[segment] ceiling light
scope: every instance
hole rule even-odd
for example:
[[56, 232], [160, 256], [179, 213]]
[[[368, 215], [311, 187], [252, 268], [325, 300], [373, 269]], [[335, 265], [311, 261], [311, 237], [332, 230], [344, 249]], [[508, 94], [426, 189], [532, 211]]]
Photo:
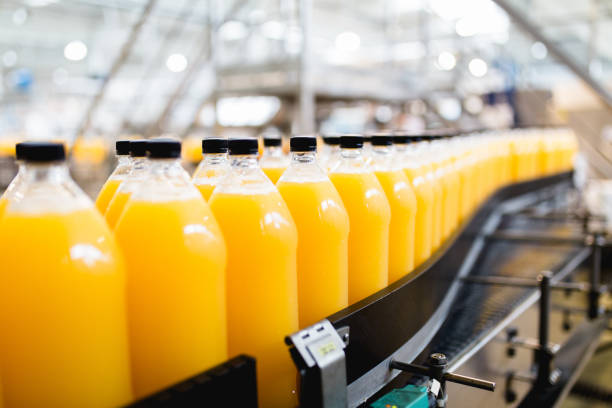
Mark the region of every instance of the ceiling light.
[[488, 70], [488, 68], [487, 63], [483, 60], [479, 58], [474, 58], [469, 62], [468, 67], [469, 70], [472, 75], [476, 77], [481, 77], [485, 76]]
[[82, 60], [86, 57], [88, 52], [87, 47], [83, 42], [78, 40], [75, 40], [70, 42], [65, 46], [64, 51], [64, 55], [66, 59], [73, 61], [78, 61]]
[[245, 24], [239, 21], [226, 21], [219, 29], [219, 35], [223, 40], [228, 41], [240, 40], [246, 37], [248, 33]]
[[28, 13], [26, 9], [22, 7], [15, 10], [12, 15], [12, 20], [15, 25], [19, 26], [23, 25], [26, 21], [28, 17]]
[[439, 68], [443, 70], [448, 71], [452, 70], [456, 65], [456, 59], [454, 55], [450, 52], [446, 51], [442, 51], [439, 55], [437, 60]]
[[531, 54], [534, 58], [538, 60], [542, 60], [546, 58], [548, 53], [547, 48], [542, 42], [534, 42], [531, 47], [530, 50]]
[[281, 22], [273, 20], [264, 23], [261, 27], [261, 31], [264, 37], [274, 40], [280, 40], [284, 38], [285, 34], [285, 25]]
[[185, 70], [188, 64], [187, 58], [182, 54], [176, 53], [169, 56], [166, 61], [166, 68], [172, 72], [178, 73]]
[[345, 31], [337, 35], [335, 39], [335, 45], [338, 50], [348, 52], [352, 52], [358, 50], [360, 47], [360, 39], [359, 35], [353, 32], [349, 31]]
[[9, 68], [15, 66], [17, 62], [18, 58], [18, 57], [17, 53], [13, 50], [8, 50], [2, 54], [2, 62], [5, 67]]

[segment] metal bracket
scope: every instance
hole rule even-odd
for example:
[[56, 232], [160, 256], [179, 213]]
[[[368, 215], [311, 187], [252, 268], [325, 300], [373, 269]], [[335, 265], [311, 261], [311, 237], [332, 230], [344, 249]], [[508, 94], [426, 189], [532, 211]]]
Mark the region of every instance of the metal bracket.
[[329, 321], [325, 319], [320, 322], [287, 337], [285, 341], [290, 347], [290, 353], [301, 375], [300, 400], [300, 408], [345, 408], [347, 404], [347, 389], [346, 366], [344, 349], [348, 343], [348, 327], [339, 329], [343, 333], [339, 334]]

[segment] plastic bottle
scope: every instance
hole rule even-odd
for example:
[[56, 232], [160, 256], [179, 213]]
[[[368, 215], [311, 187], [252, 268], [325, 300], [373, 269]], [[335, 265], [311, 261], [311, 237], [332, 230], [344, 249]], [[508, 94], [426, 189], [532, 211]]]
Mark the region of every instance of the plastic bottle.
[[443, 189], [441, 181], [438, 177], [437, 170], [439, 166], [439, 158], [436, 153], [432, 137], [427, 136], [422, 138], [417, 144], [418, 153], [424, 157], [421, 165], [424, 167], [424, 177], [428, 180], [432, 187], [434, 196], [433, 202], [432, 245], [432, 253], [441, 245], [442, 239], [443, 198]]
[[415, 229], [415, 222], [417, 210], [416, 197], [410, 181], [394, 160], [393, 147], [393, 136], [386, 134], [373, 134], [371, 138], [371, 166], [383, 188], [390, 205], [391, 213], [389, 236], [389, 283], [395, 282], [414, 269]]
[[105, 183], [102, 187], [95, 202], [96, 207], [101, 214], [105, 214], [107, 208], [120, 185], [123, 182], [130, 171], [132, 166], [132, 161], [130, 157], [130, 141], [126, 140], [116, 141], [116, 155], [118, 160], [118, 164]]
[[17, 191], [19, 186], [23, 179], [23, 175], [25, 171], [25, 167], [23, 163], [24, 158], [23, 155], [23, 145], [21, 143], [17, 143], [15, 147], [16, 161], [18, 165], [18, 171], [14, 178], [10, 182], [6, 189], [0, 197], [0, 219], [2, 218], [5, 208], [8, 203], [12, 198], [15, 191]]
[[340, 195], [349, 215], [350, 224], [349, 243], [349, 304], [354, 303], [387, 286], [388, 281], [389, 227], [391, 216], [391, 210], [382, 186], [362, 156], [363, 137], [355, 135], [341, 136], [341, 158], [339, 163], [330, 171], [329, 175]]
[[287, 205], [296, 224], [298, 235], [297, 263], [299, 322], [302, 328], [309, 326], [334, 313], [348, 306], [348, 246], [349, 224], [348, 214], [338, 193], [325, 172], [319, 165], [316, 158], [316, 137], [294, 137], [290, 139], [291, 161], [288, 168], [278, 181], [277, 187]]
[[228, 144], [227, 139], [212, 138], [202, 140], [202, 146], [203, 158], [193, 174], [193, 182], [207, 202], [208, 201], [215, 187], [226, 175], [229, 171], [229, 161], [227, 157]]
[[261, 168], [269, 179], [275, 184], [286, 169], [288, 165], [288, 161], [282, 150], [282, 139], [279, 137], [263, 137], [264, 150], [260, 162]]
[[169, 139], [156, 139], [148, 142], [149, 166], [146, 177], [140, 181], [139, 186], [132, 194], [115, 228], [115, 237], [125, 256], [127, 271], [128, 322], [131, 354], [132, 380], [135, 396], [140, 398], [227, 360], [225, 309], [225, 278], [226, 250], [220, 229], [210, 209], [190, 180], [180, 164], [181, 142]]
[[139, 186], [143, 179], [148, 174], [148, 165], [146, 157], [147, 141], [143, 140], [130, 141], [130, 155], [132, 159], [132, 167], [124, 182], [122, 182], [110, 202], [104, 215], [107, 222], [111, 229], [113, 230], [122, 213], [131, 195]]
[[256, 139], [229, 139], [229, 150], [231, 171], [214, 190], [209, 202], [224, 235], [228, 251], [227, 280], [228, 355], [244, 353], [256, 357], [259, 407], [288, 407], [297, 405], [296, 390], [296, 371], [282, 339], [298, 329], [297, 281], [296, 267], [297, 231], [289, 210], [278, 191], [257, 164], [258, 144]]
[[404, 171], [411, 183], [417, 200], [417, 212], [415, 220], [415, 266], [417, 267], [427, 260], [431, 254], [432, 250], [433, 216], [434, 216], [434, 194], [432, 184], [430, 179], [426, 177], [426, 169], [422, 162], [420, 154], [416, 149], [416, 143], [421, 138], [414, 136], [398, 134], [394, 136], [394, 142], [398, 150], [399, 160]]
[[340, 158], [340, 136], [334, 136], [331, 135], [327, 136], [323, 136], [324, 144], [320, 156], [320, 162], [323, 168], [328, 171], [332, 168], [339, 162]]
[[56, 143], [21, 143], [24, 162], [23, 179], [14, 196], [7, 204], [4, 215], [0, 221], [0, 324], [0, 361], [5, 407], [100, 407], [121, 406], [131, 401], [128, 347], [126, 325], [125, 278], [123, 262], [113, 237], [103, 219], [90, 200], [71, 179], [66, 165], [64, 146]]

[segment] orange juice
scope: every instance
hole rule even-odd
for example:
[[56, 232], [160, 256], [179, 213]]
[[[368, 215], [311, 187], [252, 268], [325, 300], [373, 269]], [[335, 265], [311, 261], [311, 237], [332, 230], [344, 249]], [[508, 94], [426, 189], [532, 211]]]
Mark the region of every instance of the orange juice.
[[282, 140], [278, 137], [264, 137], [263, 142], [264, 148], [260, 163], [261, 168], [269, 179], [275, 184], [286, 169], [288, 164], [288, 160], [284, 155], [282, 149]]
[[316, 138], [295, 137], [290, 140], [293, 158], [288, 169], [278, 182], [277, 187], [289, 209], [297, 228], [298, 236], [297, 259], [298, 297], [298, 312], [300, 328], [307, 327], [348, 306], [348, 246], [349, 224], [348, 214], [338, 193], [325, 173], [318, 165], [313, 151], [316, 147]]
[[375, 174], [366, 165], [361, 155], [360, 148], [363, 142], [363, 138], [356, 136], [341, 136], [342, 157], [340, 163], [331, 171], [329, 175], [340, 195], [348, 213], [350, 222], [349, 243], [349, 303], [354, 303], [387, 286], [388, 281], [389, 227], [391, 216], [391, 210], [383, 189]]
[[225, 247], [220, 230], [209, 208], [199, 196], [182, 200], [153, 202], [140, 200], [136, 196], [128, 204], [115, 231], [116, 238], [125, 255], [128, 277], [128, 312], [134, 394], [138, 398], [147, 395], [222, 362], [227, 359], [225, 308]]
[[122, 405], [131, 401], [125, 311], [124, 289], [125, 279], [123, 265], [113, 239], [99, 214], [92, 208], [65, 213], [53, 212], [32, 213], [13, 211], [9, 207], [0, 224], [1, 269], [12, 273], [2, 274], [1, 321], [3, 335], [0, 340], [2, 361], [1, 367], [5, 401], [8, 406], [55, 406], [70, 407], [97, 406], [102, 407]]
[[193, 182], [207, 202], [215, 187], [229, 171], [229, 163], [227, 157], [227, 139], [215, 139], [211, 138], [202, 140], [202, 146], [203, 158], [193, 174]]
[[432, 251], [432, 243], [434, 208], [434, 191], [430, 180], [425, 177], [423, 173], [425, 170], [421, 164], [416, 151], [411, 147], [407, 151], [403, 159], [404, 172], [412, 184], [417, 203], [417, 211], [415, 219], [415, 266], [418, 266], [428, 259]]
[[416, 197], [409, 179], [400, 168], [396, 166], [393, 160], [392, 137], [388, 135], [380, 135], [374, 134], [372, 138], [371, 162], [375, 173], [385, 193], [391, 209], [391, 217], [389, 233], [389, 273], [388, 277], [389, 283], [396, 281], [414, 269], [415, 228], [415, 219], [417, 211]]
[[265, 174], [272, 182], [272, 183], [276, 183], [280, 178], [283, 173], [286, 169], [286, 167], [263, 167], [262, 169]]
[[30, 143], [28, 149], [24, 182], [19, 188], [20, 200], [8, 200], [0, 225], [0, 305], [0, 370], [2, 374], [3, 395], [6, 406], [73, 407], [104, 407], [125, 405], [132, 400], [126, 325], [125, 278], [123, 262], [114, 240], [104, 221], [91, 202], [70, 178], [67, 167], [61, 162], [65, 156], [63, 145], [51, 143]]
[[148, 164], [144, 155], [146, 151], [146, 141], [137, 140], [139, 141], [131, 141], [130, 144], [132, 151], [133, 162], [128, 174], [125, 179], [117, 188], [115, 193], [109, 203], [104, 214], [106, 221], [112, 230], [115, 226], [133, 192], [137, 190], [140, 186], [142, 181], [148, 172]]
[[141, 182], [142, 188], [134, 192], [116, 226], [115, 235], [126, 259], [127, 275], [128, 322], [131, 356], [132, 380], [135, 396], [140, 398], [202, 371], [227, 359], [227, 344], [225, 316], [225, 273], [226, 255], [224, 241], [219, 227], [208, 206], [190, 182], [180, 164], [180, 142], [170, 139], [156, 139], [149, 142], [150, 172]]
[[116, 152], [118, 160], [118, 164], [101, 189], [95, 203], [97, 208], [101, 214], [105, 214], [107, 207], [120, 185], [131, 170], [132, 162], [129, 156], [130, 148], [130, 141], [126, 140], [121, 140], [116, 142]]
[[109, 178], [104, 184], [101, 189], [96, 199], [95, 203], [96, 207], [101, 214], [105, 214], [108, 206], [117, 191], [117, 190], [123, 181], [123, 179], [117, 178]]
[[105, 214], [105, 218], [107, 223], [113, 231], [118, 221], [124, 210], [126, 205], [130, 198], [132, 194], [132, 192], [122, 190], [118, 190], [115, 194], [110, 202]]
[[296, 271], [297, 231], [289, 210], [278, 192], [263, 173], [257, 163], [257, 141], [253, 139], [229, 140], [229, 148], [232, 159], [232, 169], [226, 178], [217, 186], [210, 199], [210, 206], [220, 226], [226, 241], [228, 258], [227, 270], [227, 319], [229, 356], [244, 353], [257, 358], [257, 374], [259, 407], [288, 407], [297, 405], [296, 390], [296, 370], [284, 344], [284, 337], [298, 330], [297, 278]]
[[448, 238], [453, 232], [458, 225], [459, 215], [459, 192], [460, 184], [459, 175], [455, 168], [455, 167], [451, 158], [447, 157], [439, 170], [439, 178], [442, 182], [443, 190], [443, 206], [442, 229], [443, 239]]

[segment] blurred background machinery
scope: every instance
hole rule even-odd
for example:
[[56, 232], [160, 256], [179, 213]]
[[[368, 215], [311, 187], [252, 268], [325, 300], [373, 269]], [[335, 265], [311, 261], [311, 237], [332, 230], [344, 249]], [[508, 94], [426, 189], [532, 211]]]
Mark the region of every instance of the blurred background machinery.
[[[113, 139], [129, 135], [152, 136], [170, 133], [187, 140], [186, 161], [199, 161], [198, 138], [213, 134], [257, 134], [271, 126], [284, 134], [310, 132], [359, 132], [390, 128], [416, 130], [434, 127], [454, 127], [464, 131], [530, 125], [569, 124], [578, 134], [592, 173], [598, 176], [612, 176], [609, 110], [611, 106], [612, 46], [607, 40], [612, 33], [612, 2], [605, 0], [572, 1], [568, 0], [381, 0], [377, 1], [291, 0], [5, 0], [0, 5], [0, 154], [9, 156], [16, 139], [61, 139], [72, 148], [77, 177], [97, 186], [90, 170], [104, 165]], [[5, 159], [0, 174], [0, 184], [6, 184], [14, 170]]]

